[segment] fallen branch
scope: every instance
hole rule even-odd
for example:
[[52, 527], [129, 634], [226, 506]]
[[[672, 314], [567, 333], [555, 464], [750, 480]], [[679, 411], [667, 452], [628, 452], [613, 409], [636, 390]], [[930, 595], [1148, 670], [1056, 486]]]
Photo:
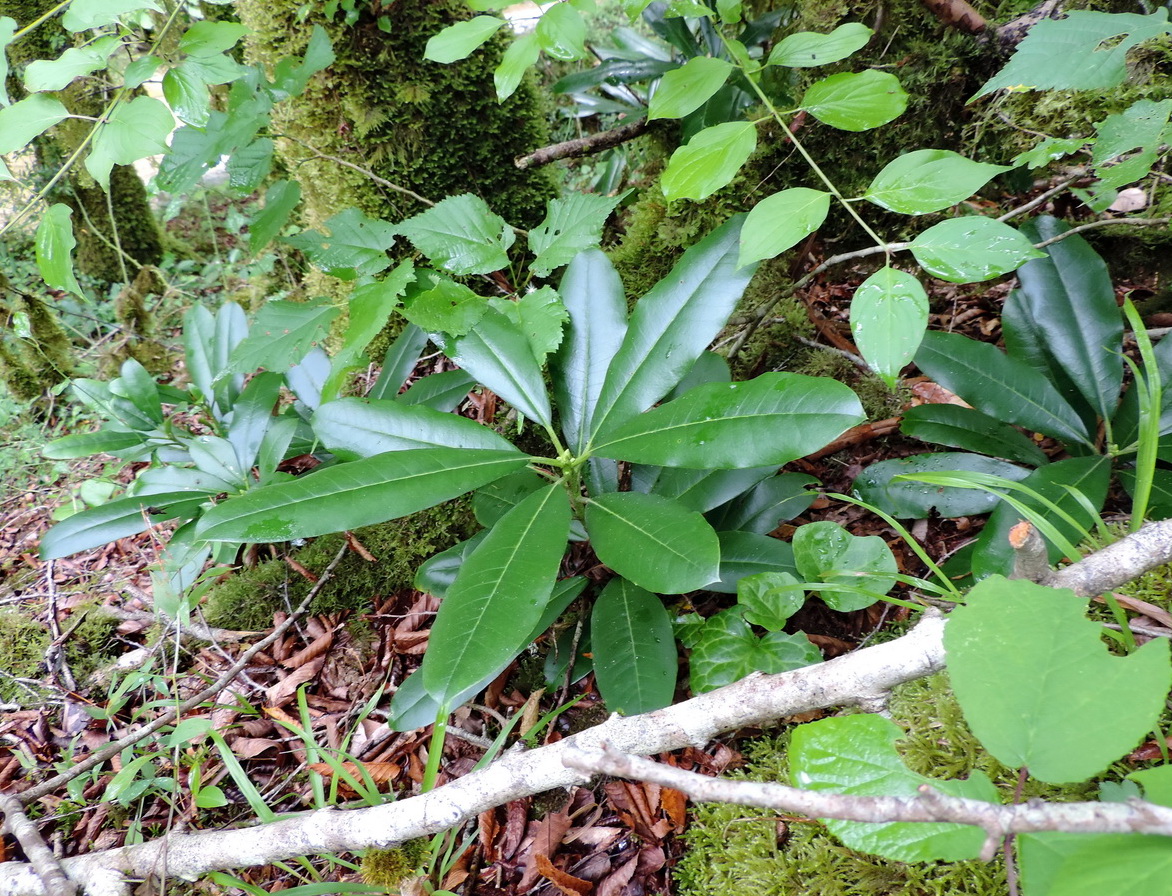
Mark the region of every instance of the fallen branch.
[[529, 154], [516, 157], [515, 162], [516, 168], [525, 169], [542, 166], [561, 159], [581, 157], [604, 151], [636, 138], [646, 132], [650, 124], [645, 118], [638, 121], [609, 130], [587, 136], [540, 148]]

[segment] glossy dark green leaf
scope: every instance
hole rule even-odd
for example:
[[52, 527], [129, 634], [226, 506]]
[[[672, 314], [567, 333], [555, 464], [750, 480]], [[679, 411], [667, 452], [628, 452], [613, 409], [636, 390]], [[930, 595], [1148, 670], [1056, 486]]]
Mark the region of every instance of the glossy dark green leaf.
[[663, 398], [689, 371], [727, 321], [754, 271], [754, 266], [736, 267], [741, 218], [737, 217], [726, 223], [687, 251], [671, 272], [637, 303], [621, 345], [608, 368], [590, 424], [591, 436], [604, 428], [617, 427]]
[[[677, 501], [689, 509], [706, 512], [739, 496], [767, 477], [772, 475], [776, 468], [772, 466], [729, 470], [703, 470], [683, 468], [660, 468], [658, 474], [648, 491]], [[632, 490], [643, 490], [634, 488], [634, 470], [632, 476]]]
[[511, 445], [496, 432], [470, 419], [392, 400], [369, 401], [353, 398], [344, 398], [321, 405], [314, 415], [312, 423], [315, 432], [329, 450], [344, 460], [373, 456], [385, 452], [441, 446], [452, 448], [473, 448], [508, 451]]
[[682, 396], [695, 387], [711, 383], [726, 383], [731, 382], [732, 378], [728, 362], [724, 357], [713, 351], [704, 351], [689, 371], [668, 394], [665, 400], [673, 400]]
[[412, 373], [427, 342], [427, 334], [414, 324], [408, 324], [387, 350], [382, 362], [382, 368], [378, 379], [367, 396], [373, 399], [394, 398]]
[[529, 459], [520, 452], [473, 449], [434, 448], [390, 452], [325, 469], [290, 481], [256, 489], [220, 504], [204, 515], [198, 535], [211, 541], [280, 541], [347, 530], [410, 514], [450, 499], [524, 467]]
[[609, 710], [627, 715], [653, 711], [671, 704], [674, 695], [678, 666], [678, 660], [670, 618], [660, 598], [620, 577], [611, 580], [596, 599], [591, 618], [592, 646], [595, 674], [599, 690]]
[[413, 580], [415, 589], [441, 598], [445, 596], [465, 560], [487, 535], [487, 530], [483, 530], [475, 535], [431, 557], [419, 566]]
[[273, 415], [280, 393], [282, 378], [280, 374], [262, 371], [251, 379], [233, 406], [227, 430], [227, 438], [235, 450], [237, 461], [241, 470], [250, 470], [255, 463], [267, 429], [274, 419]]
[[954, 471], [975, 472], [1000, 476], [1015, 482], [1030, 474], [1027, 469], [983, 455], [958, 452], [941, 452], [880, 461], [868, 467], [853, 481], [852, 490], [862, 500], [895, 517], [917, 519], [927, 518], [935, 514], [948, 519], [991, 512], [1000, 501], [997, 497], [981, 490], [933, 485], [911, 481], [891, 481], [895, 476]]
[[120, 376], [110, 382], [111, 393], [125, 399], [133, 404], [136, 409], [156, 424], [162, 424], [164, 416], [158, 387], [154, 379], [138, 361], [131, 358], [121, 364]]
[[464, 370], [451, 370], [429, 375], [418, 380], [395, 400], [407, 405], [419, 405], [446, 413], [455, 409], [468, 395], [476, 380]]
[[600, 560], [616, 572], [648, 591], [669, 594], [682, 593], [707, 586], [719, 578], [720, 547], [716, 533], [700, 514], [666, 498], [632, 492], [616, 492], [597, 496], [586, 505], [586, 525], [592, 544]]
[[104, 453], [113, 453], [144, 444], [146, 437], [144, 433], [104, 428], [95, 432], [74, 434], [55, 439], [43, 447], [41, 451], [42, 456], [49, 459], [69, 459]]
[[[1099, 418], [1109, 419], [1117, 407], [1123, 379], [1122, 343], [1123, 323], [1110, 276], [1102, 259], [1080, 236], [1071, 236], [1045, 248], [1046, 256], [1029, 262], [1018, 271], [1019, 287], [1006, 302], [1003, 323], [1007, 353], [1026, 361], [1059, 384], [1071, 386]], [[1070, 229], [1066, 224], [1046, 215], [1022, 226], [1021, 231], [1033, 242], [1042, 242]]]
[[795, 473], [783, 473], [763, 480], [746, 493], [706, 514], [709, 520], [718, 531], [743, 530], [765, 535], [776, 529], [780, 522], [792, 519], [807, 509], [816, 497], [816, 493], [809, 490], [807, 486], [816, 485], [818, 480], [811, 476]]
[[161, 522], [178, 517], [189, 517], [197, 512], [199, 506], [205, 499], [203, 495], [194, 495], [188, 491], [174, 492], [118, 499], [73, 515], [52, 527], [40, 540], [40, 554], [43, 560], [51, 560], [100, 546], [120, 538], [140, 533]]
[[799, 578], [805, 582], [834, 584], [860, 589], [856, 592], [820, 589], [822, 600], [833, 609], [846, 612], [864, 608], [872, 604], [894, 586], [898, 567], [894, 556], [884, 540], [878, 536], [854, 536], [838, 524], [830, 521], [807, 523], [797, 528], [792, 539], [793, 555]]
[[1033, 440], [1011, 426], [972, 408], [949, 404], [928, 404], [914, 407], [905, 412], [900, 427], [904, 434], [924, 441], [986, 454], [1038, 467], [1048, 462], [1048, 458]]
[[763, 573], [778, 572], [796, 573], [792, 546], [778, 539], [745, 531], [718, 532], [720, 547], [720, 577], [718, 582], [708, 585], [707, 590], [730, 594], [737, 593], [739, 583], [743, 578]]
[[488, 484], [475, 492], [472, 499], [472, 509], [477, 520], [482, 526], [491, 527], [510, 510], [530, 495], [548, 485], [548, 480], [531, 470], [522, 470]]
[[550, 366], [563, 432], [569, 444], [580, 452], [583, 448], [589, 432], [589, 421], [598, 400], [609, 365], [622, 344], [627, 328], [626, 301], [621, 281], [608, 257], [600, 250], [593, 249], [580, 252], [568, 266], [558, 289], [570, 317], [562, 343]]
[[914, 360], [921, 370], [979, 410], [994, 418], [1060, 439], [1090, 445], [1092, 441], [1076, 411], [1064, 400], [1055, 387], [1025, 363], [1004, 354], [993, 345], [974, 341], [958, 334], [928, 332]]
[[554, 483], [527, 498], [502, 517], [467, 558], [446, 594], [434, 621], [422, 668], [426, 690], [440, 702], [449, 701], [510, 659], [525, 646], [550, 597], [567, 540], [571, 513], [564, 486]]
[[551, 427], [551, 407], [541, 371], [534, 357], [526, 336], [507, 318], [490, 307], [472, 332], [465, 336], [443, 341], [445, 352], [452, 361], [475, 377], [477, 381], [496, 393], [529, 419]]
[[708, 620], [696, 638], [689, 661], [691, 691], [700, 694], [733, 683], [754, 672], [779, 673], [815, 664], [823, 660], [820, 652], [803, 633], [769, 632], [759, 638], [734, 608], [717, 614]]

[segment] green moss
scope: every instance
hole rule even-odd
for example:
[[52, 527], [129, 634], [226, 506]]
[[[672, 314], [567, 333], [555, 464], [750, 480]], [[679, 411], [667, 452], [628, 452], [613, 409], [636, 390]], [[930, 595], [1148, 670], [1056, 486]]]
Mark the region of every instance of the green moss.
[[124, 649], [119, 641], [117, 631], [120, 620], [97, 605], [92, 604], [74, 611], [84, 614], [74, 628], [65, 646], [66, 659], [80, 688], [92, 682], [95, 671], [111, 664]]
[[395, 848], [383, 850], [368, 850], [363, 856], [361, 862], [361, 872], [363, 880], [369, 884], [385, 888], [388, 893], [397, 892], [400, 884], [407, 878], [419, 872], [431, 854], [431, 838], [419, 838], [406, 842]]
[[[353, 534], [378, 561], [371, 563], [352, 551], [347, 553], [310, 608], [313, 613], [368, 611], [375, 597], [410, 588], [417, 568], [425, 560], [471, 535], [477, 528], [467, 501], [457, 500], [390, 522], [355, 530]], [[240, 630], [260, 630], [271, 626], [274, 612], [298, 605], [313, 585], [281, 560], [270, 560], [224, 580], [209, 592], [205, 613], [211, 625]], [[346, 536], [335, 534], [320, 537], [293, 554], [298, 564], [319, 576], [342, 546]]]
[[152, 296], [161, 296], [166, 292], [167, 286], [159, 270], [152, 266], [144, 266], [132, 282], [123, 287], [115, 300], [115, 316], [122, 328], [118, 339], [105, 356], [110, 376], [125, 359], [134, 358], [153, 374], [162, 374], [171, 367], [166, 350], [157, 337], [157, 325], [154, 314], [147, 308], [146, 299]]
[[[42, 660], [51, 640], [47, 629], [16, 609], [6, 608], [0, 611], [0, 671], [0, 702], [28, 703], [30, 697], [40, 696], [40, 688], [34, 683], [43, 676]], [[14, 679], [27, 679], [32, 681], [20, 683]]]
[[74, 369], [73, 347], [54, 311], [46, 301], [39, 296], [12, 288], [6, 276], [0, 273], [0, 317], [9, 333], [15, 328], [17, 315], [23, 315], [27, 322], [29, 336], [0, 341], [0, 377], [14, 395], [22, 400], [31, 401], [42, 397], [46, 391], [71, 375]]
[[[779, 842], [777, 813], [738, 806], [704, 804], [694, 810], [692, 824], [684, 835], [689, 847], [676, 870], [680, 896], [707, 896], [712, 893], [794, 896], [805, 894], [824, 896], [881, 896], [912, 893], [946, 896], [1001, 896], [1007, 887], [1003, 862], [903, 863], [876, 858], [845, 848], [816, 822], [790, 821], [786, 838]], [[944, 674], [912, 682], [897, 689], [891, 705], [892, 717], [910, 733], [898, 746], [909, 768], [922, 774], [938, 777], [967, 777], [974, 769], [987, 773], [1008, 800], [1017, 784], [1017, 775], [984, 753], [964, 722]], [[734, 776], [763, 781], [788, 781], [788, 730], [776, 736], [759, 739], [746, 747], [747, 767]], [[1095, 784], [1055, 787], [1029, 781], [1022, 796], [1064, 801], [1095, 798]]]

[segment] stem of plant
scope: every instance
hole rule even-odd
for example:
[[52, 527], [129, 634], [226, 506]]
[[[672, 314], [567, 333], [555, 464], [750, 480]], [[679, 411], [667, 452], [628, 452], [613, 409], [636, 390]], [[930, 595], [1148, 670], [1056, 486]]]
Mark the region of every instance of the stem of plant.
[[428, 748], [428, 757], [421, 788], [424, 793], [434, 789], [438, 776], [445, 741], [449, 715], [449, 706], [445, 703], [440, 706], [433, 728], [432, 736]]

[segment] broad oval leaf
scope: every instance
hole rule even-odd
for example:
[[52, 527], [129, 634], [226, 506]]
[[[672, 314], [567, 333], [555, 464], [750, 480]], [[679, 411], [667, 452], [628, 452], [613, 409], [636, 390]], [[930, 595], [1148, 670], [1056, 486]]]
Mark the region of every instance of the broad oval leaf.
[[822, 122], [836, 128], [849, 131], [863, 131], [883, 125], [897, 117], [906, 109], [908, 97], [895, 76], [889, 73], [869, 70], [859, 73], [843, 73], [831, 76], [815, 83], [808, 88], [802, 99], [802, 108]]
[[869, 277], [860, 285], [851, 301], [850, 320], [857, 347], [868, 365], [893, 389], [899, 373], [914, 357], [927, 327], [929, 311], [928, 298], [921, 284], [913, 275], [890, 267], [884, 267]]
[[958, 334], [929, 332], [925, 336], [914, 361], [923, 372], [979, 410], [997, 419], [1057, 438], [1092, 446], [1093, 442], [1076, 411], [1061, 396], [1053, 385], [1025, 363], [1006, 355], [991, 344], [981, 343]]
[[999, 173], [1009, 170], [1009, 166], [981, 163], [970, 160], [952, 151], [925, 149], [907, 153], [896, 158], [882, 169], [872, 182], [864, 196], [868, 201], [888, 210], [910, 215], [922, 215], [949, 207], [969, 197]]
[[873, 31], [861, 23], [854, 22], [843, 24], [827, 34], [812, 32], [799, 32], [787, 36], [774, 47], [768, 58], [767, 65], [778, 65], [795, 68], [820, 66], [843, 60], [862, 48], [870, 41]]
[[66, 205], [58, 203], [50, 207], [43, 215], [35, 235], [35, 258], [42, 278], [48, 286], [82, 296], [83, 294], [74, 274], [72, 253], [77, 244], [73, 233], [71, 219], [72, 210]]
[[321, 405], [314, 415], [312, 423], [314, 431], [330, 451], [346, 460], [377, 455], [385, 452], [439, 446], [454, 448], [473, 448], [510, 451], [510, 443], [492, 430], [470, 419], [392, 400], [366, 401], [354, 398], [344, 398]]
[[1101, 638], [1101, 625], [1086, 618], [1086, 601], [1067, 589], [1051, 589], [1026, 581], [992, 577], [977, 584], [951, 616], [943, 637], [951, 683], [971, 730], [990, 753], [1009, 768], [1028, 767], [1032, 777], [1055, 784], [1085, 780], [1100, 773], [1133, 748], [1157, 724], [1172, 678], [1167, 640], [1153, 639], [1127, 657], [1111, 656]]
[[789, 249], [821, 226], [829, 210], [830, 193], [799, 187], [775, 193], [760, 202], [749, 212], [742, 234], [739, 261], [742, 265], [773, 257]]
[[764, 573], [796, 573], [792, 547], [781, 540], [750, 532], [740, 531], [718, 532], [720, 544], [720, 580], [708, 586], [708, 590], [729, 594], [738, 593], [740, 580]]
[[[975, 772], [966, 780], [946, 780], [926, 777], [908, 770], [894, 745], [906, 735], [894, 722], [875, 714], [860, 714], [826, 719], [798, 726], [792, 735], [789, 753], [793, 786], [816, 791], [827, 791], [855, 796], [919, 797], [921, 785], [948, 795], [999, 803], [997, 790], [983, 772]], [[978, 857], [986, 836], [980, 828], [952, 823], [869, 823], [824, 819], [826, 827], [848, 847], [898, 861], [963, 861]]]
[[210, 541], [280, 541], [347, 530], [403, 516], [446, 501], [524, 467], [530, 459], [520, 452], [477, 449], [432, 448], [391, 452], [332, 467], [292, 480], [257, 489], [216, 506], [203, 515], [197, 535]]
[[1024, 479], [1030, 472], [1014, 464], [977, 454], [945, 452], [880, 461], [868, 467], [854, 480], [852, 491], [862, 500], [895, 517], [918, 519], [928, 518], [934, 513], [946, 519], [988, 513], [999, 503], [997, 496], [981, 490], [931, 485], [912, 481], [892, 482], [895, 476], [954, 471], [975, 472], [1000, 476], [1015, 482]]
[[506, 22], [502, 19], [494, 16], [481, 15], [446, 27], [431, 37], [427, 42], [424, 55], [425, 59], [441, 63], [451, 63], [466, 57], [488, 40]]
[[724, 122], [704, 129], [673, 153], [660, 179], [661, 190], [668, 199], [690, 199], [701, 201], [729, 183], [757, 146], [756, 127], [750, 122]]
[[985, 281], [1015, 270], [1030, 259], [1043, 257], [1044, 253], [1037, 250], [1026, 236], [1003, 222], [981, 216], [969, 216], [943, 221], [920, 233], [908, 246], [917, 260], [932, 275], [951, 282], [964, 283]]
[[854, 536], [837, 523], [822, 521], [799, 526], [792, 540], [795, 564], [800, 578], [805, 582], [844, 586], [844, 590], [818, 589], [823, 601], [834, 610], [845, 612], [861, 609], [871, 605], [894, 586], [898, 567], [894, 556], [884, 540], [878, 536]]
[[653, 592], [669, 594], [682, 593], [702, 588], [719, 578], [720, 549], [717, 534], [698, 512], [688, 510], [676, 502], [658, 496], [631, 492], [613, 492], [590, 499], [586, 509], [586, 527], [596, 554], [604, 564], [639, 586]]
[[660, 598], [620, 577], [611, 580], [597, 598], [591, 616], [592, 647], [595, 674], [599, 690], [610, 711], [630, 715], [657, 710], [670, 704], [674, 696], [678, 667], [678, 660], [670, 617]]
[[784, 571], [759, 572], [743, 578], [736, 584], [737, 603], [743, 610], [744, 619], [754, 625], [758, 625], [771, 631], [782, 631], [788, 621], [805, 603], [806, 595], [803, 584], [793, 573]]
[[[1032, 466], [1040, 466], [1049, 462], [1049, 458], [1034, 441], [1012, 426], [974, 409], [951, 404], [928, 404], [910, 408], [904, 414], [899, 428], [905, 435], [925, 441], [1002, 458]], [[943, 513], [944, 517], [958, 514]]]
[[442, 703], [448, 702], [511, 659], [526, 645], [550, 598], [567, 539], [571, 515], [565, 488], [558, 482], [526, 498], [504, 515], [466, 559], [442, 602], [432, 627], [422, 667], [423, 682], [429, 694]]
[[681, 118], [698, 109], [724, 84], [733, 67], [727, 60], [712, 57], [698, 56], [689, 60], [682, 66], [664, 74], [648, 105], [647, 119]]
[[529, 67], [536, 63], [540, 55], [541, 49], [536, 34], [531, 32], [516, 37], [505, 51], [493, 77], [496, 89], [498, 101], [504, 101], [516, 91]]
[[580, 59], [588, 55], [584, 44], [587, 34], [586, 25], [577, 9], [571, 3], [558, 3], [545, 8], [536, 26], [535, 33], [541, 49], [552, 58], [564, 61]]
[[197, 513], [206, 496], [202, 494], [193, 495], [191, 491], [177, 491], [118, 499], [77, 513], [52, 527], [42, 538], [40, 544], [40, 556], [46, 560], [56, 559], [106, 544], [117, 539], [145, 531], [157, 523], [178, 517], [189, 518]]
[[424, 212], [398, 224], [394, 229], [408, 238], [417, 249], [429, 257], [433, 263], [457, 275], [486, 274], [509, 266], [507, 251], [515, 239], [513, 231], [500, 216], [492, 212], [484, 200], [472, 194], [464, 194], [444, 199]]
[[612, 431], [599, 432], [595, 454], [644, 464], [711, 469], [730, 469], [770, 465], [780, 466], [819, 449], [865, 417], [859, 400], [848, 387], [828, 378], [773, 372], [743, 383], [716, 383], [699, 386], [680, 398], [640, 415]]
[[739, 614], [737, 608], [719, 613], [707, 620], [695, 641], [689, 661], [691, 690], [695, 693], [703, 693], [735, 682], [754, 672], [780, 673], [822, 662], [822, 655], [803, 633], [769, 632], [759, 638]]
[[0, 155], [5, 155], [24, 148], [31, 140], [66, 118], [69, 113], [60, 100], [42, 93], [36, 93], [0, 110]]

